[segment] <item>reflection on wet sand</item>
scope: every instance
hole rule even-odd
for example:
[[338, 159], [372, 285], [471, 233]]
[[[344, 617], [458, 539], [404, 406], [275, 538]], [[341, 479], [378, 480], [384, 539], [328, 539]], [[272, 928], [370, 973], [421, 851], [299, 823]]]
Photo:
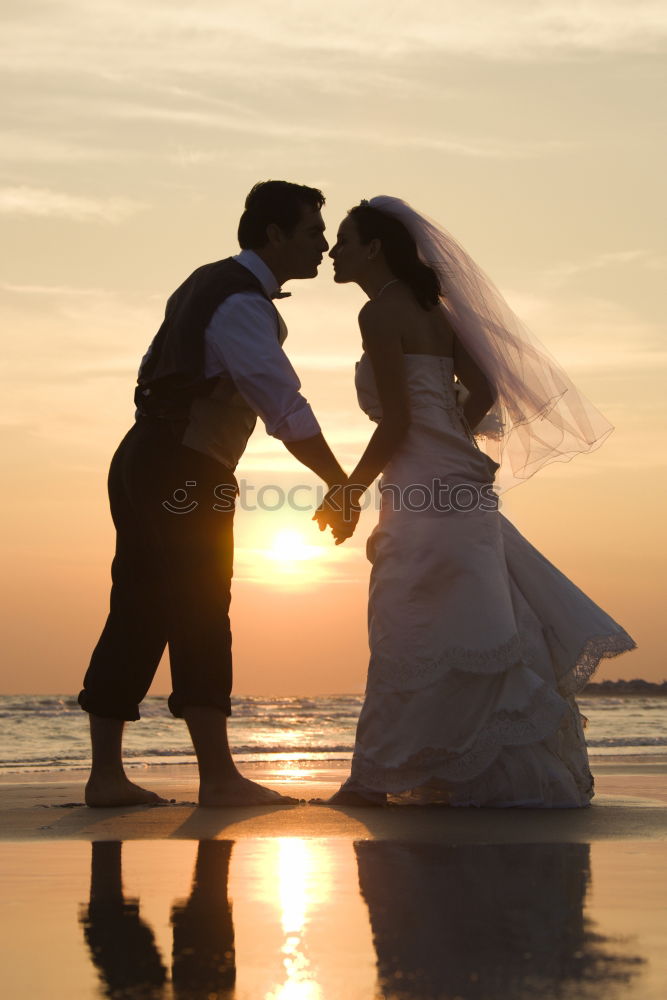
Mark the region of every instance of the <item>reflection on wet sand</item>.
[[236, 974], [232, 912], [228, 896], [229, 867], [233, 843], [228, 841], [201, 841], [198, 846], [197, 857], [190, 896], [186, 902], [174, 905], [172, 912], [173, 940], [172, 976], [174, 995], [177, 1000], [221, 1000], [233, 997]]
[[[377, 960], [377, 992], [372, 988], [373, 967], [369, 942], [358, 956], [368, 964], [368, 1000], [380, 996], [394, 1000], [612, 1000], [630, 993], [645, 960], [632, 954], [627, 938], [619, 942], [602, 936], [585, 914], [590, 875], [590, 846], [585, 844], [440, 845], [372, 840], [355, 842], [358, 886], [351, 870], [338, 883], [333, 893], [332, 873], [346, 871], [341, 858], [352, 860], [349, 843], [277, 838], [239, 847], [238, 904], [244, 914], [238, 933], [248, 943], [249, 969], [243, 970], [254, 986], [241, 994], [263, 1000], [338, 1000], [344, 932], [331, 916], [351, 914], [349, 899], [366, 902]], [[100, 983], [100, 995], [114, 1000], [232, 1000], [236, 996], [236, 944], [228, 891], [233, 841], [199, 841], [188, 899], [170, 904], [173, 940], [171, 982], [153, 932], [141, 915], [138, 899], [125, 899], [121, 866], [123, 845], [117, 841], [92, 843], [90, 902], [81, 906], [79, 919]], [[253, 979], [247, 973], [259, 961], [265, 970]]]
[[535, 997], [604, 998], [621, 995], [643, 962], [615, 943], [607, 950], [608, 940], [593, 930], [583, 911], [590, 878], [590, 848], [588, 844], [486, 845], [452, 846], [366, 841], [355, 843], [361, 891], [368, 907], [377, 959], [378, 979], [382, 995], [397, 1000], [425, 1000], [429, 998], [464, 998], [468, 1000], [521, 1000]]
[[279, 838], [263, 853], [264, 885], [275, 894], [279, 909], [283, 942], [281, 948], [283, 972], [282, 981], [275, 984], [267, 1000], [321, 1000], [322, 988], [318, 980], [318, 971], [322, 973], [322, 964], [313, 962], [306, 934], [316, 913], [320, 916], [329, 901], [331, 891], [330, 874], [330, 852], [326, 846], [316, 841], [295, 837]]
[[278, 843], [277, 871], [272, 878], [267, 879], [268, 884], [277, 882], [281, 913], [281, 925], [284, 941], [282, 948], [283, 964], [285, 980], [274, 991], [271, 1000], [289, 1000], [300, 992], [302, 997], [307, 997], [314, 984], [314, 976], [306, 951], [303, 939], [312, 892], [312, 884], [317, 882], [312, 849], [308, 843], [300, 838], [281, 838]]
[[93, 962], [99, 973], [104, 995], [110, 998], [127, 997], [157, 998], [162, 996], [162, 987], [166, 980], [166, 970], [156, 947], [153, 933], [140, 917], [138, 900], [125, 900], [123, 893], [121, 864], [122, 844], [118, 842], [94, 842], [92, 846], [90, 904], [81, 906], [79, 917]]
[[[118, 1000], [163, 1000], [167, 974], [152, 933], [139, 914], [139, 901], [124, 899], [122, 883], [122, 842], [94, 842], [92, 846], [90, 903], [81, 907], [80, 920], [93, 962], [99, 973], [104, 996]], [[174, 904], [171, 915], [173, 932], [172, 983], [174, 1000], [230, 1000], [234, 996], [235, 968], [234, 937], [231, 907], [228, 897], [229, 866], [233, 841], [201, 841], [198, 848], [190, 896], [187, 901]]]

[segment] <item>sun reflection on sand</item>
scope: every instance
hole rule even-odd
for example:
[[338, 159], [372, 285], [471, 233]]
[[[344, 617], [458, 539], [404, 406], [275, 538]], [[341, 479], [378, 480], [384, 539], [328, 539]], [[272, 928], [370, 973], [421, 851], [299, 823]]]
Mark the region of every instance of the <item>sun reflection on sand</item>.
[[286, 982], [279, 985], [268, 995], [267, 1000], [319, 1000], [323, 995], [321, 987], [316, 980], [317, 970], [313, 968], [308, 957], [304, 937], [309, 921], [309, 913], [313, 908], [326, 902], [330, 895], [330, 877], [326, 851], [322, 845], [299, 838], [281, 838], [277, 845], [278, 855], [275, 868], [278, 881], [278, 900], [281, 911], [281, 923], [284, 939], [281, 950]]

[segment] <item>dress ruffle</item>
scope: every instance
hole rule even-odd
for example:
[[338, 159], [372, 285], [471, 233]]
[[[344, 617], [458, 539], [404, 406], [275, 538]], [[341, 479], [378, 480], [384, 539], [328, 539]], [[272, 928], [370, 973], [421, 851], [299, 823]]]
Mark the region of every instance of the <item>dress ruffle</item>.
[[559, 683], [559, 689], [565, 695], [573, 695], [579, 693], [585, 686], [593, 675], [602, 659], [611, 658], [636, 648], [636, 643], [624, 630], [620, 629], [612, 634], [595, 636], [586, 640], [573, 668], [561, 677]]
[[[584, 751], [571, 769], [556, 751], [571, 726], [580, 733], [581, 725], [575, 703], [564, 698], [527, 667], [518, 664], [494, 678], [458, 671], [446, 671], [440, 681], [415, 691], [368, 690], [360, 718], [352, 775], [353, 779], [364, 787], [396, 796], [407, 796], [410, 801], [488, 804], [488, 796], [479, 791], [489, 785], [488, 770], [494, 766], [506, 773], [501, 798], [503, 804], [535, 805], [536, 793], [528, 794], [517, 772], [525, 772], [527, 758], [536, 756], [549, 763], [550, 783], [567, 792], [559, 795], [559, 804], [585, 804], [582, 788], [593, 789]], [[517, 748], [531, 752], [518, 755], [505, 752]], [[544, 775], [544, 766], [532, 769]], [[491, 782], [498, 793], [501, 787], [497, 782]], [[508, 771], [509, 760], [517, 758]]]

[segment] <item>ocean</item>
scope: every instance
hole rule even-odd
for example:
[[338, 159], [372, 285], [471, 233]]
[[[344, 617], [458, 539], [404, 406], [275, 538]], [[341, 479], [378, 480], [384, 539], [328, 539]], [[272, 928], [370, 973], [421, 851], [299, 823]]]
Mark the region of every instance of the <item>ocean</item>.
[[[352, 756], [355, 727], [363, 696], [357, 694], [304, 697], [234, 697], [233, 714], [229, 722], [229, 740], [238, 762], [291, 760], [295, 762], [345, 760]], [[0, 695], [0, 775], [87, 769], [89, 761], [88, 720], [72, 695]], [[581, 710], [588, 720], [586, 736], [592, 758], [616, 755], [667, 757], [667, 697], [634, 696], [595, 696], [578, 698]], [[184, 723], [171, 717], [164, 697], [148, 697], [142, 706], [142, 720], [127, 726], [124, 747], [125, 761], [131, 766], [190, 764], [196, 762]]]

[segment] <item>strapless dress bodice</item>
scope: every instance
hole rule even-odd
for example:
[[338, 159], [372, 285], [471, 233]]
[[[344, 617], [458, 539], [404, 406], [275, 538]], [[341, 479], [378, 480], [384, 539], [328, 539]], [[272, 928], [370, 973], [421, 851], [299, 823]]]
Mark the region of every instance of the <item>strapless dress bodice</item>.
[[[458, 410], [456, 385], [453, 374], [453, 358], [426, 354], [404, 354], [411, 410], [420, 413], [420, 420], [424, 419], [424, 411], [432, 410], [435, 417], [437, 412]], [[363, 411], [374, 421], [379, 421], [382, 416], [382, 409], [370, 358], [365, 352], [356, 366], [355, 382], [359, 404]]]
[[[426, 482], [436, 475], [457, 481], [480, 483], [492, 482], [498, 466], [478, 447], [464, 420], [455, 382], [452, 357], [421, 354], [404, 354], [410, 409], [410, 426], [400, 445], [383, 471], [383, 482], [418, 483]], [[382, 418], [382, 408], [370, 359], [365, 352], [356, 367], [355, 384], [360, 407], [375, 423]]]

